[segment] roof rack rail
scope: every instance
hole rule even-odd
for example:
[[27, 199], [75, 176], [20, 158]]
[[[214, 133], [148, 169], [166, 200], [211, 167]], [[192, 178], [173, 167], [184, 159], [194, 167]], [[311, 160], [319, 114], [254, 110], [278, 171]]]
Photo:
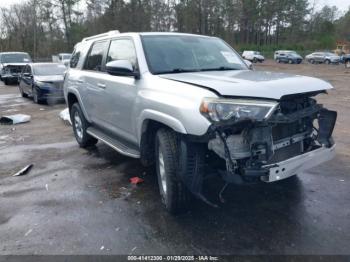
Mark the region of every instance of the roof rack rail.
[[89, 37], [83, 38], [82, 42], [83, 40], [83, 42], [86, 41], [92, 40], [98, 38], [110, 36], [120, 34], [120, 31], [118, 30], [114, 30], [104, 33], [96, 35]]

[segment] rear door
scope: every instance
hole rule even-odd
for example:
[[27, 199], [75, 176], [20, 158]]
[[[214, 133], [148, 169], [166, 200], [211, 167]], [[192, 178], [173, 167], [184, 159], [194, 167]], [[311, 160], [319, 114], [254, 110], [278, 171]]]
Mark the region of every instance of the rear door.
[[105, 87], [101, 83], [101, 79], [105, 73], [103, 69], [103, 62], [108, 48], [109, 40], [96, 41], [98, 42], [93, 43], [91, 47], [81, 72], [82, 76], [80, 78], [80, 84], [83, 91], [83, 103], [86, 111], [89, 117], [93, 123], [100, 126], [104, 126], [102, 113], [106, 113], [101, 110], [101, 106], [105, 101]]

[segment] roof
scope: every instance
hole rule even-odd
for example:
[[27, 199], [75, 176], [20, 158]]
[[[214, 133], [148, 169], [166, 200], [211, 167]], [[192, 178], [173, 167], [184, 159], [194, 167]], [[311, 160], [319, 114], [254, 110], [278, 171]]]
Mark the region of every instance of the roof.
[[98, 39], [102, 39], [109, 38], [115, 36], [127, 36], [138, 35], [147, 36], [166, 35], [171, 36], [175, 35], [182, 36], [188, 36], [207, 37], [211, 37], [209, 36], [200, 35], [196, 34], [192, 34], [176, 32], [129, 32], [121, 33], [117, 30], [112, 30], [114, 31], [111, 31], [96, 35], [84, 38], [83, 40], [82, 38], [82, 42], [86, 42]]
[[29, 54], [26, 52], [0, 52], [0, 55], [7, 54]]
[[65, 66], [63, 64], [59, 63], [54, 63], [48, 62], [50, 63], [29, 63], [30, 65], [35, 66], [39, 66], [54, 65], [60, 65]]

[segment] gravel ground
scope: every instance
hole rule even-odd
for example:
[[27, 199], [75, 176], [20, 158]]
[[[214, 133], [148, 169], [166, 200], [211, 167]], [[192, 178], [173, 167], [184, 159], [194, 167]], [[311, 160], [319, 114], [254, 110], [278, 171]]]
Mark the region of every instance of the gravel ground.
[[[326, 95], [320, 95], [319, 100], [330, 109], [337, 110], [339, 114], [335, 132], [335, 139], [337, 143], [337, 155], [335, 159], [296, 177], [273, 184], [240, 187], [230, 186], [226, 192], [227, 203], [217, 210], [198, 201], [192, 211], [181, 216], [174, 217], [165, 212], [160, 202], [154, 170], [143, 168], [138, 161], [124, 157], [100, 143], [92, 150], [80, 149], [75, 142], [71, 128], [58, 118], [58, 114], [66, 106], [62, 104], [51, 106], [34, 104], [28, 99], [21, 98], [17, 87], [0, 85], [0, 115], [23, 113], [32, 115], [32, 122], [14, 126], [0, 126], [0, 254], [216, 254], [350, 254], [350, 177], [349, 173], [350, 131], [350, 71], [339, 65], [297, 65], [277, 64], [271, 61], [255, 65], [256, 70], [279, 71], [318, 77], [331, 82], [335, 88]], [[20, 177], [10, 176], [31, 162], [35, 165], [27, 175]], [[145, 183], [138, 186], [131, 186], [128, 179], [134, 176], [145, 178]], [[215, 185], [208, 193], [217, 198]]]

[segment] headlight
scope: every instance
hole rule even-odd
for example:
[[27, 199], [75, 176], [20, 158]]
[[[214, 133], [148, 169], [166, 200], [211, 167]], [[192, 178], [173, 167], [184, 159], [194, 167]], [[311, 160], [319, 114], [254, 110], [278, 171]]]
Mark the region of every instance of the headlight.
[[36, 81], [35, 80], [35, 85], [39, 87], [45, 87], [50, 86], [50, 84], [46, 82]]
[[216, 122], [232, 120], [236, 121], [249, 120], [261, 121], [269, 117], [277, 106], [278, 104], [277, 102], [267, 101], [251, 100], [231, 99], [221, 99], [205, 98], [202, 102], [200, 108], [200, 112], [207, 118], [212, 122]]

